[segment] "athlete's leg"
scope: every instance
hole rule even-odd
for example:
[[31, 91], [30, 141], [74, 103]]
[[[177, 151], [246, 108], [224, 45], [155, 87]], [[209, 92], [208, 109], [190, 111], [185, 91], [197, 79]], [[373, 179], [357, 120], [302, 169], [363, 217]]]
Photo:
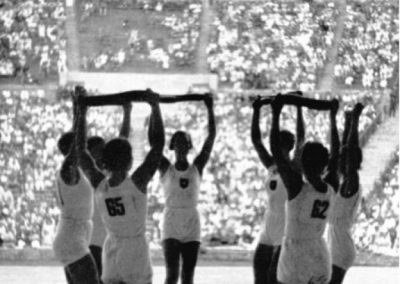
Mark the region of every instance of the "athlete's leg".
[[83, 283], [88, 283], [99, 284], [100, 282], [95, 262], [91, 254], [88, 254], [83, 257], [75, 262], [71, 264], [66, 267], [67, 271], [71, 277], [72, 280], [74, 284]]
[[332, 275], [331, 279], [330, 284], [340, 284], [342, 283], [346, 273], [346, 270], [335, 265], [332, 265]]
[[197, 261], [200, 244], [198, 241], [191, 241], [193, 242], [189, 242], [182, 244], [182, 248], [181, 252], [183, 264], [182, 263], [181, 279], [181, 283], [184, 284], [193, 284], [193, 281], [195, 269]]
[[268, 283], [268, 269], [271, 265], [273, 256], [273, 251], [274, 247], [272, 246], [267, 245], [263, 244], [258, 244], [256, 248], [253, 260], [254, 282], [256, 284], [264, 284]]
[[94, 259], [97, 269], [99, 276], [100, 279], [102, 272], [102, 263], [101, 261], [102, 249], [100, 246], [94, 245], [90, 245], [89, 248], [92, 255]]
[[275, 245], [273, 254], [272, 259], [270, 266], [268, 270], [268, 283], [272, 283], [275, 284], [278, 282], [277, 279], [277, 268], [280, 254], [281, 246], [276, 246]]
[[180, 241], [179, 241], [175, 239], [167, 239], [163, 241], [163, 249], [166, 266], [166, 277], [165, 284], [177, 284], [179, 278], [179, 274], [180, 258], [181, 245]]

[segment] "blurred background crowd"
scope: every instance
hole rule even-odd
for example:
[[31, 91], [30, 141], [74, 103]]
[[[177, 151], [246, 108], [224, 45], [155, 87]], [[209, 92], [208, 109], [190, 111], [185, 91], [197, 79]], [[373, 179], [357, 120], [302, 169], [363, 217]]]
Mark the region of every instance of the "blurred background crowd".
[[65, 28], [64, 24], [65, 20], [65, 11], [63, 2], [56, 0], [20, 0], [16, 1], [6, 0], [1, 2], [0, 15], [0, 77], [15, 77], [22, 83], [35, 83], [57, 77], [59, 73], [64, 71], [66, 67], [66, 45]]

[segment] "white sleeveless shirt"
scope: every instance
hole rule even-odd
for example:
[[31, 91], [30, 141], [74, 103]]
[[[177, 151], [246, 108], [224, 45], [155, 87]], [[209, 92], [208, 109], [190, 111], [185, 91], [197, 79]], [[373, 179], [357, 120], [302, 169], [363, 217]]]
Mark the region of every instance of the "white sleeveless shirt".
[[266, 192], [267, 196], [264, 217], [264, 223], [262, 224], [260, 236], [260, 243], [270, 245], [279, 245], [281, 242], [284, 235], [285, 221], [285, 204], [287, 200], [287, 192], [282, 180], [277, 170], [276, 164], [268, 168], [268, 176], [265, 183], [266, 187]]
[[93, 189], [89, 181], [84, 174], [82, 170], [78, 167], [79, 175], [79, 182], [75, 185], [67, 185], [63, 180], [60, 173], [58, 173], [57, 182], [58, 189], [57, 193], [60, 201], [61, 218], [67, 218], [81, 220], [90, 220], [93, 215], [93, 204], [94, 206], [93, 197]]
[[287, 191], [279, 174], [276, 166], [274, 165], [269, 168], [268, 176], [266, 182], [266, 192], [267, 196], [266, 205], [266, 214], [276, 214], [282, 217], [282, 221], [284, 224], [285, 212], [285, 203], [287, 199]]
[[347, 198], [342, 196], [340, 192], [337, 193], [333, 206], [332, 215], [329, 221], [332, 225], [340, 227], [341, 230], [350, 230], [355, 220], [358, 208], [361, 198], [361, 187], [353, 196]]
[[96, 201], [105, 227], [108, 233], [118, 237], [133, 237], [145, 235], [146, 227], [147, 203], [147, 196], [138, 189], [131, 179], [131, 177], [127, 177], [120, 185], [113, 187], [110, 186], [108, 180], [104, 179], [99, 185], [96, 191]]
[[303, 187], [298, 195], [293, 199], [286, 203], [287, 209], [286, 213], [285, 236], [294, 239], [307, 239], [322, 238], [324, 232], [332, 209], [332, 202], [334, 194], [335, 194], [333, 188], [327, 183], [327, 192], [323, 193], [316, 190], [314, 188], [308, 181], [304, 181]]
[[163, 176], [161, 182], [163, 186], [165, 199], [165, 208], [195, 208], [197, 207], [201, 177], [199, 172], [196, 166], [192, 164], [184, 171], [180, 171], [176, 169], [174, 165], [171, 165]]
[[103, 224], [102, 218], [98, 207], [97, 202], [94, 205], [94, 212], [92, 222], [93, 220], [93, 231], [91, 239], [90, 244], [102, 247], [103, 246], [106, 235], [106, 230]]

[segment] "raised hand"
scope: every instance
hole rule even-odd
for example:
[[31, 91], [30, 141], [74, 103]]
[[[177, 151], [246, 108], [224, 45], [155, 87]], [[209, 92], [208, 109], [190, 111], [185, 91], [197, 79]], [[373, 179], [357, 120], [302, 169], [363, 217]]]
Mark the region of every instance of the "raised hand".
[[358, 118], [361, 114], [364, 108], [364, 105], [360, 103], [357, 103], [354, 107], [353, 111], [353, 115], [358, 116]]
[[334, 99], [330, 102], [332, 103], [331, 110], [331, 115], [337, 116], [335, 115], [337, 114], [339, 107], [339, 101], [336, 99]]
[[205, 94], [204, 98], [204, 102], [208, 109], [209, 109], [213, 108], [213, 103], [214, 105], [213, 98], [213, 97], [211, 93], [206, 93], [208, 94]]
[[279, 92], [272, 101], [271, 104], [272, 109], [274, 113], [278, 113], [282, 110], [283, 106], [283, 101], [284, 103], [283, 96]]
[[155, 105], [159, 103], [160, 99], [160, 98], [159, 94], [158, 94], [154, 92], [150, 89], [147, 90], [146, 98], [145, 98], [147, 102], [151, 105]]
[[254, 110], [255, 109], [259, 109], [262, 105], [261, 101], [261, 97], [259, 96], [257, 96], [257, 98], [253, 101], [252, 105]]

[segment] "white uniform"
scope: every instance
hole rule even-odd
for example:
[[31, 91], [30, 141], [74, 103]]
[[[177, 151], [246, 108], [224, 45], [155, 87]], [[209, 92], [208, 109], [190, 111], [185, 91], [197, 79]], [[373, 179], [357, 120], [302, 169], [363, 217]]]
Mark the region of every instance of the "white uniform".
[[283, 239], [281, 253], [278, 265], [278, 280], [283, 283], [288, 284], [325, 284], [330, 281], [331, 273], [331, 262], [329, 253], [326, 242], [324, 241], [323, 236], [331, 209], [332, 201], [334, 194], [334, 190], [328, 184], [328, 189], [326, 193], [317, 192], [310, 183], [305, 182], [300, 193], [294, 199], [287, 202], [287, 211], [285, 229], [285, 236]]
[[81, 169], [79, 169], [79, 180], [77, 184], [72, 186], [65, 184], [59, 173], [57, 178], [58, 192], [58, 196], [61, 206], [61, 213], [56, 235], [53, 244], [53, 248], [56, 258], [65, 266], [66, 266], [80, 259], [90, 253], [88, 247], [92, 232], [92, 223], [91, 219], [93, 214], [93, 188]]
[[337, 266], [347, 271], [352, 265], [355, 259], [356, 253], [354, 243], [351, 234], [351, 229], [355, 219], [355, 217], [361, 197], [360, 190], [358, 190], [354, 195], [348, 198], [343, 197], [339, 192], [337, 195], [334, 203], [332, 215], [329, 221], [330, 223], [328, 234], [328, 239], [332, 256], [332, 263]]
[[103, 222], [97, 204], [94, 205], [93, 224], [93, 230], [92, 237], [90, 243], [91, 245], [95, 245], [101, 247], [103, 246], [106, 236], [106, 230], [103, 224]]
[[96, 191], [96, 200], [98, 208], [101, 214], [104, 225], [107, 231], [107, 236], [104, 244], [102, 257], [103, 269], [102, 280], [105, 284], [110, 283], [123, 282], [129, 284], [147, 284], [151, 283], [152, 277], [152, 270], [150, 261], [148, 244], [145, 237], [146, 227], [147, 205], [147, 196], [139, 190], [128, 176], [121, 184], [115, 187], [110, 187], [107, 179], [102, 180]]
[[195, 165], [191, 165], [184, 171], [178, 171], [173, 164], [171, 165], [163, 176], [161, 180], [163, 186], [165, 197], [165, 204], [163, 224], [162, 239], [164, 240], [172, 238], [184, 242], [196, 241], [200, 242], [200, 219], [197, 207], [201, 177], [199, 172]]
[[277, 246], [281, 245], [282, 239], [284, 235], [285, 219], [285, 203], [287, 199], [287, 192], [282, 180], [277, 170], [276, 164], [268, 168], [268, 177], [266, 183], [266, 188], [267, 198], [266, 207], [264, 215], [264, 223], [261, 229], [259, 243], [272, 246]]

